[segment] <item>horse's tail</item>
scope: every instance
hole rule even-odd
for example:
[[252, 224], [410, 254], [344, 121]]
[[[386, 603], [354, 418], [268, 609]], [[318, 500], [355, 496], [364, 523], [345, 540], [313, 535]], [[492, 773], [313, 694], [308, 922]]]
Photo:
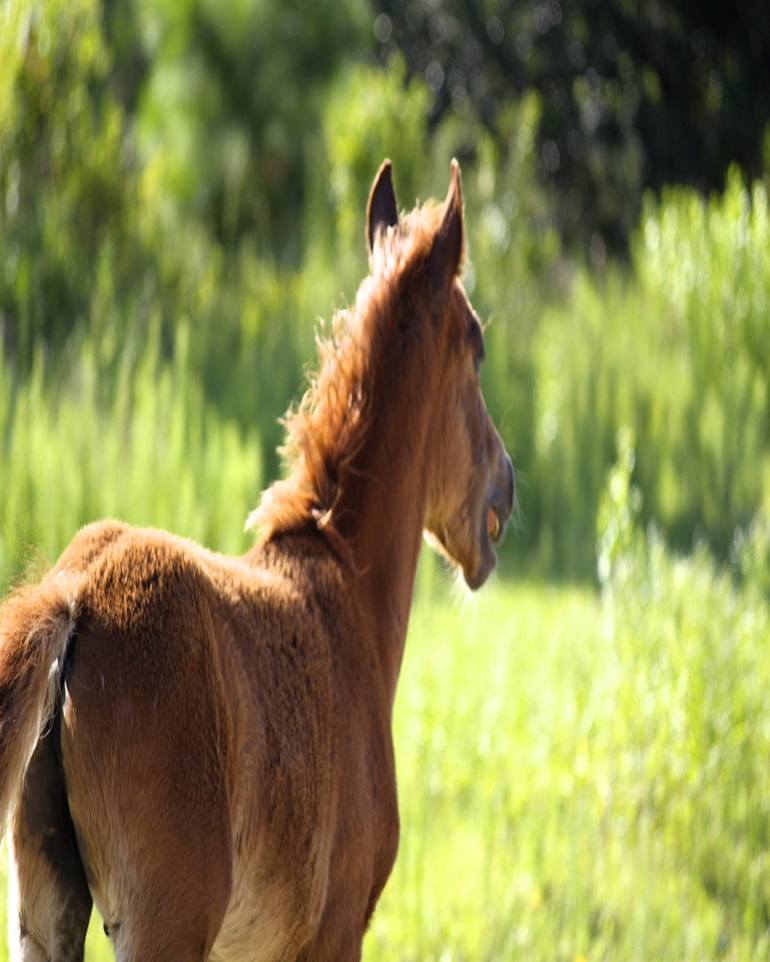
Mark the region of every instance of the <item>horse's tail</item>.
[[76, 592], [72, 581], [61, 574], [55, 578], [48, 577], [39, 584], [15, 589], [0, 609], [0, 836], [3, 830], [11, 808], [16, 804], [26, 768], [42, 731], [55, 708], [59, 679], [64, 663], [67, 646], [74, 630], [77, 614]]

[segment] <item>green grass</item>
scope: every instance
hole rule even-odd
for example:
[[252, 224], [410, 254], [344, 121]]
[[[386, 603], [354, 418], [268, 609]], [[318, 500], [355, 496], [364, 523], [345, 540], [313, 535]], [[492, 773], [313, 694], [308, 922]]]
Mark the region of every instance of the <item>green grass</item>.
[[[768, 875], [763, 845], [750, 830], [761, 830], [767, 809], [763, 754], [736, 755], [727, 718], [720, 738], [708, 734], [719, 693], [740, 703], [757, 691], [755, 670], [770, 637], [766, 609], [737, 646], [730, 637], [740, 607], [730, 590], [709, 610], [697, 608], [696, 622], [724, 614], [727, 621], [689, 637], [693, 647], [700, 641], [701, 695], [692, 706], [671, 705], [672, 690], [687, 688], [687, 665], [672, 671], [667, 684], [645, 675], [644, 665], [659, 661], [657, 628], [671, 646], [676, 629], [666, 598], [640, 622], [611, 623], [621, 602], [607, 592], [602, 602], [589, 591], [528, 586], [496, 588], [459, 612], [441, 601], [417, 607], [403, 671], [396, 717], [403, 837], [398, 862], [368, 937], [366, 960], [415, 960], [637, 960], [766, 959], [770, 941], [766, 920]], [[708, 777], [684, 786], [679, 769], [700, 736], [712, 757]], [[720, 635], [733, 650], [743, 647], [741, 665], [709, 676], [721, 656], [710, 645]], [[709, 567], [688, 562], [673, 576], [682, 582], [699, 577], [715, 588]], [[757, 704], [735, 724], [767, 726], [770, 714]], [[731, 789], [742, 782], [744, 825], [733, 821]], [[678, 715], [681, 738], [666, 727], [669, 710]], [[654, 739], [658, 727], [668, 741], [670, 757]]]
[[88, 342], [62, 378], [50, 377], [41, 360], [27, 380], [15, 385], [11, 369], [0, 357], [0, 593], [32, 559], [53, 562], [80, 526], [103, 517], [117, 517], [143, 526], [161, 526], [233, 554], [246, 550], [252, 538], [243, 531], [245, 519], [256, 503], [261, 486], [261, 450], [256, 431], [244, 431], [212, 410], [189, 366], [190, 329], [181, 323], [176, 332], [173, 358], [165, 363], [160, 357], [160, 339], [157, 331], [142, 345], [122, 351], [112, 378], [105, 377], [98, 347]]

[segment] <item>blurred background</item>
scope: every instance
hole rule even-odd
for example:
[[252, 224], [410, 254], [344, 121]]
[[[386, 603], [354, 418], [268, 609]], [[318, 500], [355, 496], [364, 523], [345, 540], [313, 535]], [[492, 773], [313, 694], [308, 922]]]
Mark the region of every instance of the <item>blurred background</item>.
[[[422, 568], [396, 714], [403, 830], [399, 862], [366, 942], [366, 960], [754, 960], [770, 955], [770, 209], [770, 16], [765, 2], [572, 0], [0, 0], [0, 589], [41, 558], [52, 562], [81, 524], [106, 515], [166, 527], [225, 551], [245, 550], [244, 521], [263, 487], [280, 472], [278, 418], [301, 392], [318, 319], [351, 301], [366, 269], [363, 224], [367, 192], [382, 157], [392, 157], [400, 204], [445, 194], [452, 155], [462, 163], [470, 256], [465, 285], [489, 328], [483, 378], [487, 402], [518, 468], [520, 511], [492, 588], [458, 606], [437, 563], [427, 558]], [[95, 933], [89, 959], [107, 951]]]

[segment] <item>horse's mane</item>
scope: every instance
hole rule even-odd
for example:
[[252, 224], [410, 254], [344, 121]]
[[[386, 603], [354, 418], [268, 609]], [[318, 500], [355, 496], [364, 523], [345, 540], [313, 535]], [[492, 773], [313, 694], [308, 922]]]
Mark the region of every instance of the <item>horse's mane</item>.
[[329, 337], [322, 336], [323, 330], [316, 336], [319, 364], [300, 403], [289, 410], [285, 418], [286, 441], [281, 449], [288, 475], [268, 488], [247, 521], [247, 528], [259, 528], [262, 541], [312, 523], [324, 532], [338, 551], [347, 553], [346, 545], [334, 523], [334, 510], [346, 481], [355, 471], [352, 463], [364, 443], [373, 415], [378, 368], [399, 329], [398, 316], [407, 302], [415, 314], [425, 303], [425, 266], [440, 224], [443, 206], [430, 201], [400, 218], [398, 227], [381, 234], [371, 256], [371, 273], [361, 284], [352, 310], [343, 309], [334, 314]]

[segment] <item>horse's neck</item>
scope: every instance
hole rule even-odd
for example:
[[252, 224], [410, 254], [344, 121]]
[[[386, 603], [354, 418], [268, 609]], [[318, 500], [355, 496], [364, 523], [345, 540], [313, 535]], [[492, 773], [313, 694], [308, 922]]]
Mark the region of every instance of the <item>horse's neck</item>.
[[427, 417], [412, 412], [408, 419], [391, 418], [377, 439], [363, 448], [354, 466], [352, 487], [340, 506], [339, 526], [352, 545], [360, 599], [376, 642], [385, 683], [393, 699], [403, 653], [426, 509], [426, 477], [423, 453], [427, 431]]

